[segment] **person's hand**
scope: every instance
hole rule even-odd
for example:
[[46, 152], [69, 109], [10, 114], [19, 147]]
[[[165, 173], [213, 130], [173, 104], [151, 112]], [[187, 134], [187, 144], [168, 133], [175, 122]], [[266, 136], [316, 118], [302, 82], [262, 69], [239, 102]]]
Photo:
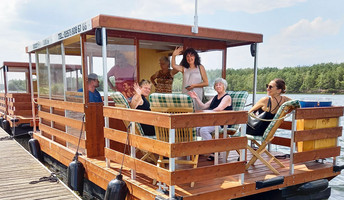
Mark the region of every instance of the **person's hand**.
[[198, 98], [197, 94], [193, 91], [189, 91], [188, 93], [191, 98], [196, 99]]
[[172, 54], [174, 56], [176, 56], [182, 54], [183, 48], [184, 47], [180, 46], [178, 48], [177, 46]]
[[137, 95], [141, 96], [141, 89], [138, 84], [139, 83], [134, 83], [134, 87], [133, 87]]

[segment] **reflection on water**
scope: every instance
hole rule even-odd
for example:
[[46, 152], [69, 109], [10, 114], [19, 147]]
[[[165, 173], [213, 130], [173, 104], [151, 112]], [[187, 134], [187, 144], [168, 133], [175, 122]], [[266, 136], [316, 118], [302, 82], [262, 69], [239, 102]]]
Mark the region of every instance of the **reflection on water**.
[[[344, 95], [329, 95], [315, 94], [317, 95], [311, 94], [307, 95], [303, 94], [287, 94], [285, 95], [293, 99], [305, 100], [322, 101], [332, 101], [332, 105], [335, 106], [344, 106]], [[343, 199], [344, 191], [344, 173], [342, 170], [341, 174], [336, 177], [330, 181], [330, 187], [332, 188], [331, 195], [329, 199], [330, 200], [339, 200]], [[340, 157], [337, 158], [337, 164], [340, 165], [344, 165], [344, 146], [343, 133], [342, 135], [339, 139], [339, 146], [341, 146], [341, 153]], [[289, 153], [289, 148], [285, 147], [278, 146], [272, 145], [273, 150], [277, 150], [284, 153]], [[290, 139], [290, 131], [281, 131], [283, 130], [276, 132], [276, 135], [279, 135], [283, 137], [289, 137]], [[256, 101], [265, 96], [267, 95], [263, 94], [257, 94], [257, 96]], [[250, 94], [247, 101], [247, 104], [251, 103], [252, 99], [252, 95]], [[340, 122], [340, 126], [344, 126], [344, 117], [341, 117]], [[332, 162], [332, 159], [327, 159], [326, 162]], [[251, 107], [247, 107], [246, 110], [247, 110]]]

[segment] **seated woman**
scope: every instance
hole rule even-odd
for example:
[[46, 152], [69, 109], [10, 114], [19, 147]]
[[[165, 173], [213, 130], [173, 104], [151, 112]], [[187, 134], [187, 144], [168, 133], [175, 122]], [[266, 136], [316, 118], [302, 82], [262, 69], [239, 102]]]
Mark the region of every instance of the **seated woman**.
[[[284, 80], [276, 78], [266, 85], [267, 88], [267, 92], [268, 96], [261, 99], [249, 110], [249, 113], [253, 112], [257, 112], [258, 115], [264, 112], [266, 112], [262, 118], [265, 119], [273, 119], [279, 108], [284, 102], [291, 100], [291, 99], [285, 96], [281, 96], [281, 94], [285, 93], [286, 88]], [[258, 122], [254, 124], [249, 122], [247, 125], [247, 131], [246, 133], [250, 135], [262, 136], [270, 123], [270, 121], [258, 121]]]
[[[232, 110], [231, 98], [229, 94], [226, 93], [226, 89], [228, 85], [226, 80], [222, 78], [217, 78], [214, 84], [214, 88], [217, 93], [217, 95], [215, 96], [205, 104], [198, 98], [197, 94], [193, 91], [188, 92], [191, 98], [195, 99], [196, 103], [200, 106], [201, 109], [205, 109], [217, 111], [228, 110]], [[200, 135], [202, 138], [202, 140], [208, 140], [212, 139], [212, 137], [211, 133], [215, 130], [215, 126], [209, 126], [205, 127], [200, 127], [199, 130]], [[214, 155], [210, 155], [207, 159], [211, 161], [214, 160]]]
[[[177, 73], [178, 73], [178, 71], [173, 69], [170, 69], [170, 60], [165, 56], [164, 56], [159, 59], [160, 63], [161, 70], [157, 71], [156, 73], [152, 75], [150, 79], [153, 85], [156, 87], [155, 92], [160, 93], [172, 93], [173, 76]], [[155, 81], [156, 79], [156, 83]]]
[[[151, 89], [151, 85], [150, 81], [146, 80], [142, 80], [138, 83], [140, 84], [134, 83], [134, 89], [136, 93], [135, 94], [132, 99], [130, 103], [130, 107], [134, 109], [137, 109], [150, 111], [150, 104], [148, 100], [145, 98], [149, 96]], [[145, 135], [149, 136], [153, 136], [155, 135], [155, 131], [154, 126], [149, 125], [141, 123], [141, 126]]]

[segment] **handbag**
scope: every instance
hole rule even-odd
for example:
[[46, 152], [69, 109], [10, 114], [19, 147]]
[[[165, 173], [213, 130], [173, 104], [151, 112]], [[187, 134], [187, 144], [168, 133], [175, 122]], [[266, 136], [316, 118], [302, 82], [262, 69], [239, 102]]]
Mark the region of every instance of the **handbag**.
[[[246, 134], [250, 135], [259, 136], [263, 136], [264, 133], [266, 129], [270, 123], [270, 121], [264, 121], [259, 119], [272, 119], [273, 117], [273, 115], [269, 112], [264, 111], [254, 117], [248, 115], [247, 128]], [[270, 97], [269, 99], [267, 108], [268, 107], [269, 107], [271, 103]]]

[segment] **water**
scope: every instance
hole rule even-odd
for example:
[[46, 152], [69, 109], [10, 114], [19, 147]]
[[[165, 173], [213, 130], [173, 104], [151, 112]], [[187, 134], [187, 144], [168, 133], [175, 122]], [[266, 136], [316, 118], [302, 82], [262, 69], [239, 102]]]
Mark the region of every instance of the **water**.
[[[308, 94], [289, 94], [285, 96], [288, 96], [289, 98], [303, 100], [328, 101], [332, 101], [332, 105], [335, 106], [344, 106], [344, 95], [336, 95]], [[330, 181], [330, 187], [332, 188], [331, 195], [329, 199], [330, 200], [338, 200], [343, 199], [344, 191], [344, 173], [342, 170], [341, 174], [336, 177]], [[341, 146], [341, 154], [337, 159], [337, 164], [340, 165], [344, 165], [344, 140], [343, 133], [342, 135], [339, 139], [339, 146]], [[285, 147], [278, 147], [274, 145], [272, 145], [272, 149], [280, 151], [284, 153], [289, 153], [289, 148]], [[286, 137], [290, 136], [290, 131], [280, 131], [275, 134]], [[266, 96], [266, 94], [257, 94], [256, 98], [256, 102], [257, 101], [261, 98]], [[340, 117], [340, 126], [344, 126], [344, 117]], [[247, 101], [247, 104], [252, 102], [252, 95], [250, 94]], [[326, 162], [332, 162], [332, 159], [327, 159]], [[249, 110], [250, 107], [246, 107], [246, 109], [244, 110]]]

